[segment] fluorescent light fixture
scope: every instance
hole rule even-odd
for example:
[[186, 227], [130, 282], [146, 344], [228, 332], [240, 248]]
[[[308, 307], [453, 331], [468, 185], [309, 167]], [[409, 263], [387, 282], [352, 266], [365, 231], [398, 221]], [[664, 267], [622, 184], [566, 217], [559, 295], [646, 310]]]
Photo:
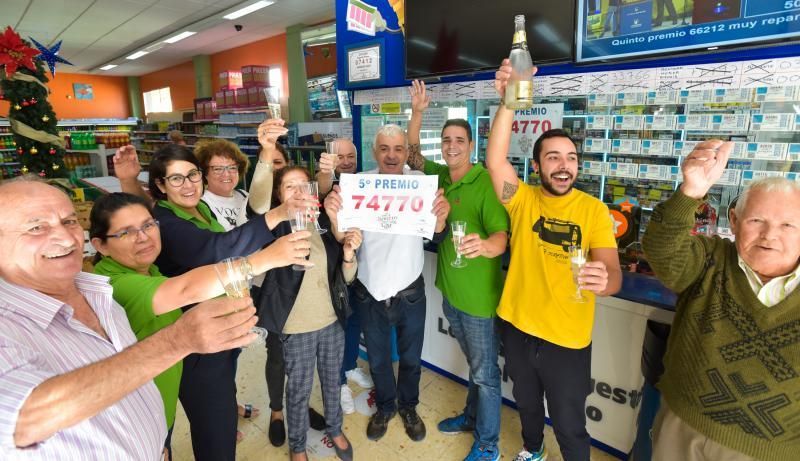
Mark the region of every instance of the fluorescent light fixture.
[[101, 67], [100, 70], [106, 71], [114, 68], [118, 66], [114, 64], [108, 64], [106, 65]]
[[270, 5], [274, 3], [274, 1], [268, 0], [262, 0], [252, 4], [248, 6], [235, 11], [224, 16], [225, 19], [232, 20], [236, 19], [256, 11]]
[[195, 34], [197, 33], [195, 32], [190, 31], [186, 31], [179, 34], [164, 40], [165, 43], [169, 43], [172, 44]]
[[137, 52], [132, 54], [126, 57], [126, 59], [130, 60], [134, 60], [139, 58], [147, 54], [150, 54], [146, 51], [139, 51]]

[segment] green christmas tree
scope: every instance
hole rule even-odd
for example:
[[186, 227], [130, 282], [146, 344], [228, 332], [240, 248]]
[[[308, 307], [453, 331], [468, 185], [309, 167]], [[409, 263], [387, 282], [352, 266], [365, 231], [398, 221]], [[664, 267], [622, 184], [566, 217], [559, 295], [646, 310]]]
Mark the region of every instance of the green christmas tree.
[[49, 81], [45, 74], [45, 69], [40, 59], [33, 59], [39, 54], [9, 26], [0, 37], [0, 66], [4, 66], [4, 71], [0, 73], [0, 87], [2, 95], [10, 104], [8, 117], [16, 146], [16, 156], [21, 165], [20, 172], [37, 174], [44, 178], [66, 177], [68, 173], [63, 161], [64, 152], [64, 140], [58, 136], [57, 121], [53, 108], [47, 99], [49, 90], [45, 83]]

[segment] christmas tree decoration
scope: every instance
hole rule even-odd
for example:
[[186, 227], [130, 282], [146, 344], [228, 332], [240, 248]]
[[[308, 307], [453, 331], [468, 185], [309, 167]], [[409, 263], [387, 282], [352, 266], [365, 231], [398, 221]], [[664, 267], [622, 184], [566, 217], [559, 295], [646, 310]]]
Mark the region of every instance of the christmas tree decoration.
[[[9, 27], [0, 36], [0, 66], [5, 66], [5, 73], [0, 72], [0, 91], [11, 104], [8, 121], [16, 148], [17, 155], [15, 160], [21, 163], [21, 168], [17, 171], [22, 173], [33, 172], [48, 178], [65, 177], [69, 174], [63, 160], [65, 142], [59, 135], [57, 125], [58, 121], [48, 97], [46, 60], [33, 59], [39, 52], [30, 48], [30, 43], [22, 39]], [[50, 152], [50, 155], [37, 155]]]
[[51, 48], [48, 48], [41, 44], [31, 37], [29, 37], [32, 42], [41, 53], [37, 59], [46, 62], [52, 76], [55, 77], [55, 69], [56, 63], [63, 63], [68, 65], [72, 65], [70, 62], [58, 56], [62, 42], [61, 40]]
[[41, 53], [40, 52], [28, 46], [9, 25], [2, 35], [0, 35], [0, 65], [5, 66], [5, 70], [6, 78], [11, 78], [16, 73], [18, 68], [22, 66], [30, 70], [35, 72], [37, 67], [34, 62], [33, 58]]
[[58, 164], [54, 163], [53, 163], [51, 168], [52, 168], [53, 171], [58, 171], [60, 167]]
[[41, 170], [38, 174], [39, 176], [43, 178], [46, 177], [46, 174], [44, 170]]

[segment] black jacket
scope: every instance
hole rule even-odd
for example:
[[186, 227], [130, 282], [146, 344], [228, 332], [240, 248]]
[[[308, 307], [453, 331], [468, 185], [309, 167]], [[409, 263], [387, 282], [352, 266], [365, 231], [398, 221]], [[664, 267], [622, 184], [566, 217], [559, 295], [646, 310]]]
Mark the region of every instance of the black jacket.
[[[258, 311], [259, 320], [257, 324], [271, 332], [282, 333], [283, 329], [296, 300], [305, 272], [293, 270], [290, 266], [269, 270], [267, 274], [255, 303]], [[328, 282], [332, 304], [337, 317], [344, 329], [347, 318], [351, 313], [347, 288], [342, 269], [343, 251], [342, 245], [336, 241], [331, 230], [321, 236], [326, 251]], [[272, 231], [277, 238], [292, 232], [289, 222], [285, 220]], [[324, 212], [320, 214], [320, 225], [324, 228], [330, 228], [330, 222]]]

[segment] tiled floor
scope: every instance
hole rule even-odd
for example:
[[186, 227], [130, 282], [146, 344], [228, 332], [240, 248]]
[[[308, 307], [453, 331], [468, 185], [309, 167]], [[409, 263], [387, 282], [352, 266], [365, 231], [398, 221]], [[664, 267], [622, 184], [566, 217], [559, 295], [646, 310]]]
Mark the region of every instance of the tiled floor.
[[[462, 460], [471, 446], [473, 440], [471, 435], [445, 436], [436, 431], [436, 423], [443, 418], [456, 415], [463, 407], [466, 390], [464, 386], [427, 369], [423, 368], [420, 386], [420, 404], [417, 410], [427, 425], [427, 438], [421, 442], [413, 442], [406, 436], [400, 419], [396, 416], [390, 423], [387, 435], [378, 442], [368, 441], [365, 434], [368, 417], [357, 412], [350, 415], [345, 415], [343, 430], [353, 444], [356, 459], [375, 461], [438, 460]], [[269, 444], [266, 433], [269, 413], [264, 370], [266, 355], [264, 347], [255, 347], [246, 348], [239, 358], [239, 370], [237, 378], [240, 402], [249, 402], [261, 410], [261, 415], [253, 421], [240, 420], [239, 427], [246, 437], [237, 447], [237, 461], [288, 460], [288, 445], [276, 448]], [[502, 406], [502, 430], [500, 440], [502, 459], [512, 460], [521, 446], [519, 417], [514, 409]], [[173, 438], [174, 461], [188, 461], [193, 460], [188, 423], [182, 410], [179, 406]], [[556, 461], [561, 459], [552, 429], [548, 426], [545, 431], [545, 443], [550, 454], [547, 460]], [[322, 411], [321, 395], [317, 381], [310, 402], [315, 409]], [[591, 459], [608, 461], [616, 459], [592, 447]], [[336, 460], [335, 456], [323, 456], [309, 452], [310, 460]], [[355, 385], [351, 385], [355, 395], [361, 392]]]

